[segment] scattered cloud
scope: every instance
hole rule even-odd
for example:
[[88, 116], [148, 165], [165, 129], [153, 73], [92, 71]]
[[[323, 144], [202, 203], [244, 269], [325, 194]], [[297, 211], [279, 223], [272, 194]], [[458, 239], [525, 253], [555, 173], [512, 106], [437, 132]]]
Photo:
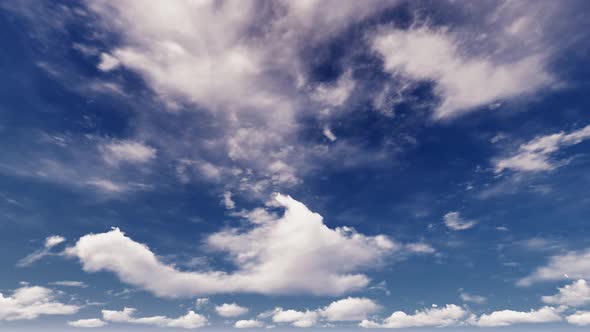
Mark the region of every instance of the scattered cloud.
[[[424, 27], [405, 30], [392, 30], [384, 31], [374, 39], [373, 49], [383, 57], [385, 70], [393, 75], [402, 75], [414, 80], [431, 81], [435, 82], [435, 92], [442, 100], [434, 115], [438, 119], [449, 118], [498, 101], [532, 93], [552, 83], [554, 78], [544, 69], [546, 59], [540, 54], [529, 55], [509, 62], [496, 62], [486, 56], [466, 56], [460, 46], [461, 42], [454, 33], [442, 29], [436, 30]], [[436, 58], [431, 56], [437, 54]]]
[[585, 305], [590, 303], [590, 287], [584, 279], [580, 279], [570, 284], [558, 289], [558, 293], [552, 296], [543, 296], [541, 300], [545, 303], [553, 305], [566, 305], [572, 307], [576, 307]]
[[307, 327], [311, 327], [315, 325], [320, 317], [316, 311], [308, 311], [310, 310], [302, 311], [293, 310], [291, 309], [285, 310], [279, 307], [280, 308], [275, 308], [272, 312], [272, 321], [275, 323], [287, 323], [293, 326], [302, 328]]
[[114, 141], [100, 146], [100, 150], [103, 158], [110, 165], [116, 166], [122, 163], [140, 164], [148, 162], [155, 158], [157, 150], [152, 147], [139, 142], [131, 141]]
[[568, 163], [568, 160], [552, 160], [552, 156], [557, 153], [563, 148], [578, 144], [590, 138], [590, 124], [586, 127], [572, 131], [568, 133], [562, 132], [537, 137], [527, 142], [520, 145], [518, 149], [514, 154], [504, 157], [498, 158], [493, 161], [496, 173], [500, 173], [504, 170], [508, 169], [516, 171], [531, 172], [550, 171]]
[[469, 302], [478, 304], [482, 304], [487, 302], [487, 298], [482, 296], [474, 295], [467, 293], [462, 289], [459, 290], [459, 295], [463, 302]]
[[453, 211], [448, 213], [444, 215], [444, 222], [446, 226], [450, 229], [454, 231], [459, 231], [466, 230], [472, 228], [477, 224], [477, 220], [466, 220], [461, 217], [459, 212]]
[[79, 281], [55, 281], [57, 282], [52, 282], [49, 284], [59, 286], [74, 287], [85, 288], [89, 286], [83, 282]]
[[80, 328], [93, 328], [105, 326], [107, 323], [103, 321], [100, 319], [92, 318], [94, 319], [82, 319], [73, 321], [69, 321], [66, 323], [70, 326]]
[[175, 318], [171, 318], [164, 316], [153, 316], [136, 318], [134, 316], [137, 310], [133, 308], [129, 308], [125, 307], [122, 311], [106, 310], [102, 310], [103, 321], [106, 321], [116, 323], [126, 323], [167, 327], [191, 329], [202, 327], [208, 324], [207, 318], [198, 314], [191, 310], [186, 315]]
[[415, 311], [414, 314], [407, 314], [401, 311], [394, 312], [393, 314], [381, 322], [377, 322], [369, 320], [364, 320], [358, 325], [364, 328], [397, 328], [420, 327], [442, 327], [456, 325], [458, 324], [467, 316], [467, 312], [462, 308], [452, 303], [440, 308], [434, 305], [433, 307]]
[[232, 198], [232, 193], [228, 191], [227, 191], [223, 193], [223, 198], [222, 202], [225, 208], [229, 210], [234, 209], [235, 207], [235, 203]]
[[545, 323], [561, 321], [562, 319], [558, 309], [550, 307], [543, 307], [543, 308], [526, 312], [508, 310], [496, 311], [489, 314], [484, 314], [472, 322], [473, 325], [484, 327], [509, 326], [514, 324], [531, 323]]
[[241, 316], [245, 314], [250, 310], [246, 307], [241, 306], [235, 303], [231, 303], [231, 304], [224, 303], [224, 304], [215, 307], [215, 312], [216, 310], [217, 314], [223, 317], [234, 317]]
[[240, 320], [236, 322], [235, 321], [234, 327], [237, 328], [259, 328], [264, 327], [264, 323], [258, 320], [251, 319], [253, 320]]
[[337, 321], [360, 321], [367, 318], [370, 315], [380, 310], [381, 308], [377, 303], [370, 299], [366, 298], [361, 298], [349, 297], [344, 299], [338, 300], [333, 302], [319, 311], [320, 315], [328, 321], [332, 322]]
[[30, 254], [18, 261], [17, 266], [22, 267], [26, 267], [30, 266], [34, 263], [47, 256], [54, 255], [50, 252], [52, 248], [64, 242], [66, 238], [59, 236], [50, 236], [45, 239], [44, 247]]
[[35, 319], [43, 315], [69, 315], [77, 313], [80, 307], [76, 305], [65, 304], [56, 300], [58, 294], [54, 291], [45, 287], [35, 286], [30, 286], [26, 285], [13, 291], [12, 295], [7, 297], [0, 293], [0, 321], [29, 320]]
[[562, 280], [571, 278], [580, 279], [586, 279], [590, 278], [590, 249], [587, 249], [579, 251], [571, 251], [564, 254], [555, 255], [550, 257], [548, 263], [544, 266], [538, 268], [528, 276], [519, 280], [517, 284], [521, 286], [528, 286], [536, 282]]
[[116, 68], [120, 65], [120, 61], [118, 59], [107, 53], [101, 53], [100, 56], [100, 62], [97, 66], [99, 70], [107, 72]]
[[566, 321], [571, 324], [581, 326], [585, 326], [590, 325], [590, 311], [578, 311], [566, 317]]

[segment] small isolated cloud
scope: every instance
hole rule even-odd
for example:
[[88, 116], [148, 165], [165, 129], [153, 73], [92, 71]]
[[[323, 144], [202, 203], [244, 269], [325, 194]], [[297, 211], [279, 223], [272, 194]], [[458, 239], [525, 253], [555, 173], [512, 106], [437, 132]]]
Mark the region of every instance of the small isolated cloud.
[[215, 307], [215, 312], [216, 310], [217, 314], [223, 317], [235, 317], [240, 316], [245, 314], [250, 310], [246, 307], [244, 307], [239, 305], [235, 303], [231, 303], [231, 304], [224, 303], [224, 304]]
[[472, 228], [477, 224], [477, 220], [466, 220], [461, 217], [459, 212], [453, 211], [448, 213], [444, 215], [444, 222], [446, 226], [450, 229], [454, 231], [459, 231], [466, 230]]
[[76, 305], [65, 304], [56, 300], [58, 294], [52, 290], [44, 287], [27, 285], [13, 291], [12, 295], [7, 297], [0, 293], [0, 321], [29, 320], [35, 319], [43, 315], [69, 315], [77, 313], [80, 307]]
[[252, 320], [240, 320], [236, 322], [235, 321], [234, 327], [237, 328], [259, 328], [264, 327], [264, 323], [258, 320], [250, 319]]
[[405, 245], [405, 247], [408, 251], [419, 254], [432, 254], [436, 252], [436, 249], [435, 249], [429, 244], [423, 242], [420, 242], [416, 243], [410, 243]]
[[571, 251], [564, 254], [555, 255], [550, 257], [548, 263], [544, 266], [538, 268], [528, 276], [519, 280], [517, 284], [521, 286], [528, 286], [536, 282], [545, 281], [565, 280], [570, 278], [581, 279], [590, 279], [590, 249], [586, 249], [581, 251]]
[[486, 302], [487, 302], [487, 298], [482, 296], [474, 295], [467, 293], [463, 290], [459, 290], [459, 295], [463, 302], [469, 302], [478, 304], [482, 304]]
[[80, 328], [95, 328], [104, 326], [108, 324], [100, 319], [92, 318], [94, 319], [82, 319], [74, 321], [69, 321], [66, 323], [70, 326]]
[[197, 298], [195, 301], [195, 306], [198, 310], [199, 309], [206, 306], [210, 303], [210, 299], [208, 298]]
[[341, 76], [335, 84], [331, 85], [321, 84], [316, 87], [312, 94], [313, 99], [328, 106], [336, 107], [344, 104], [349, 97], [355, 86], [351, 71], [347, 71], [346, 73]]
[[117, 141], [101, 145], [99, 149], [100, 149], [103, 159], [110, 165], [116, 166], [122, 163], [140, 164], [148, 162], [156, 157], [157, 149], [139, 142], [124, 140], [122, 141]]
[[112, 70], [116, 68], [120, 65], [120, 61], [115, 57], [107, 53], [101, 53], [100, 56], [100, 61], [98, 65], [98, 69], [105, 72]]
[[590, 138], [590, 124], [586, 127], [566, 133], [562, 131], [558, 133], [537, 137], [521, 145], [515, 153], [504, 157], [498, 158], [493, 161], [496, 173], [500, 173], [504, 170], [508, 169], [516, 171], [531, 172], [550, 171], [569, 162], [566, 160], [553, 161], [551, 157], [561, 149], [570, 146], [578, 144]]
[[372, 48], [384, 59], [384, 69], [392, 75], [400, 75], [415, 80], [435, 82], [435, 92], [441, 99], [441, 103], [436, 110], [435, 117], [439, 119], [452, 117], [469, 111], [478, 107], [493, 103], [503, 99], [529, 94], [551, 83], [554, 79], [544, 70], [545, 60], [542, 56], [533, 54], [510, 62], [500, 63], [492, 61], [489, 57], [465, 56], [459, 48], [460, 41], [450, 32], [425, 28], [404, 30], [391, 30], [383, 32], [374, 39]]
[[302, 328], [306, 327], [310, 327], [315, 326], [319, 318], [319, 314], [315, 311], [299, 311], [290, 309], [286, 310], [280, 307], [273, 310], [272, 315], [272, 321], [275, 323], [287, 323], [293, 326]]
[[333, 142], [337, 140], [337, 138], [330, 128], [329, 126], [324, 126], [323, 131], [323, 135], [331, 141]]
[[367, 318], [369, 315], [379, 311], [381, 307], [377, 303], [370, 299], [366, 298], [359, 298], [350, 297], [333, 302], [319, 311], [320, 315], [328, 321], [332, 322], [337, 321], [360, 321]]
[[125, 191], [128, 189], [127, 186], [113, 182], [109, 180], [105, 179], [92, 179], [94, 180], [90, 180], [86, 181], [86, 184], [105, 192], [117, 193]]
[[552, 296], [543, 296], [541, 300], [545, 303], [555, 305], [564, 305], [572, 307], [576, 307], [585, 305], [590, 304], [590, 287], [584, 279], [580, 279], [570, 284], [558, 289], [558, 293]]
[[202, 327], [208, 324], [207, 318], [198, 314], [191, 310], [186, 315], [175, 318], [171, 318], [164, 316], [150, 316], [137, 318], [134, 316], [137, 310], [133, 308], [129, 308], [125, 307], [122, 311], [106, 310], [102, 310], [103, 321], [106, 321], [116, 323], [125, 323], [147, 325], [166, 327], [192, 329]]
[[496, 311], [489, 314], [482, 314], [479, 318], [472, 321], [472, 325], [483, 327], [489, 327], [508, 326], [516, 324], [531, 323], [545, 323], [561, 321], [562, 320], [558, 309], [550, 307], [544, 307], [537, 310], [531, 310], [527, 312], [508, 310]]
[[52, 255], [51, 250], [54, 247], [64, 242], [65, 238], [61, 236], [50, 236], [45, 239], [44, 247], [30, 254], [18, 261], [17, 266], [22, 267], [32, 266], [31, 265], [44, 257]]
[[85, 288], [89, 286], [84, 283], [85, 282], [77, 281], [55, 281], [57, 282], [52, 282], [49, 284], [59, 286], [74, 287]]
[[229, 210], [234, 209], [235, 207], [235, 203], [232, 198], [232, 193], [228, 191], [227, 191], [223, 193], [223, 198], [222, 202], [225, 208]]
[[453, 304], [448, 304], [441, 308], [434, 306], [430, 308], [415, 311], [414, 314], [407, 314], [401, 311], [394, 312], [393, 314], [381, 322], [377, 322], [369, 320], [364, 320], [358, 325], [364, 328], [398, 328], [421, 327], [442, 327], [456, 325], [460, 323], [467, 316], [467, 312], [462, 308]]

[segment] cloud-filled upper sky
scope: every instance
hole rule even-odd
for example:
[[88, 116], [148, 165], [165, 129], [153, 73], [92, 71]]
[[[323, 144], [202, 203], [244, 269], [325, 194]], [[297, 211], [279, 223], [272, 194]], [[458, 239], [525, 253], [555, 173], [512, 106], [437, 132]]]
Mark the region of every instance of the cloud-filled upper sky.
[[0, 114], [0, 331], [139, 331], [305, 329], [440, 331], [583, 331], [590, 328], [590, 242], [588, 238], [590, 146], [590, 5], [584, 1], [528, 1], [276, 0], [174, 1], [104, 0], [42, 2], [25, 0], [0, 3], [1, 65]]

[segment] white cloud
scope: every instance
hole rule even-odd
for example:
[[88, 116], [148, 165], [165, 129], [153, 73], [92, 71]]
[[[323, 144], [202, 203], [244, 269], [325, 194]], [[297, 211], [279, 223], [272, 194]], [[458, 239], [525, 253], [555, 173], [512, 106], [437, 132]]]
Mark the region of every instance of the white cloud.
[[543, 308], [526, 312], [508, 310], [496, 311], [489, 314], [481, 315], [478, 319], [473, 321], [472, 324], [478, 326], [485, 327], [509, 326], [514, 324], [531, 323], [545, 323], [561, 321], [561, 317], [558, 309], [550, 307], [543, 307]]
[[590, 311], [578, 311], [566, 317], [567, 322], [574, 325], [583, 326], [590, 325]]
[[86, 181], [86, 185], [87, 184], [101, 190], [102, 191], [114, 193], [118, 193], [128, 190], [127, 186], [113, 182], [109, 180], [105, 179], [92, 179], [94, 180], [90, 180]]
[[82, 319], [74, 321], [69, 321], [66, 323], [70, 326], [80, 328], [93, 328], [105, 326], [106, 324], [108, 324], [100, 319], [93, 318], [95, 319]]
[[280, 307], [275, 309], [272, 314], [272, 321], [275, 323], [288, 323], [296, 327], [311, 327], [315, 325], [320, 317], [316, 311], [299, 311], [290, 309], [286, 310]]
[[115, 166], [121, 163], [126, 163], [139, 164], [148, 162], [156, 157], [157, 150], [154, 148], [139, 142], [131, 141], [116, 141], [100, 146], [100, 150], [102, 154], [103, 159], [108, 163]]
[[571, 278], [578, 279], [590, 279], [590, 249], [586, 249], [581, 251], [573, 251], [563, 254], [555, 255], [549, 258], [548, 263], [544, 266], [537, 268], [533, 273], [526, 277], [519, 280], [517, 284], [521, 286], [528, 286], [535, 282], [550, 280], [562, 280]]
[[544, 70], [545, 60], [543, 56], [534, 54], [520, 58], [510, 62], [500, 63], [483, 56], [467, 56], [461, 48], [461, 41], [452, 33], [442, 30], [433, 30], [426, 28], [412, 28], [408, 30], [392, 30], [384, 32], [374, 39], [373, 48], [383, 57], [385, 70], [394, 75], [401, 75], [416, 80], [435, 81], [435, 92], [443, 100], [435, 113], [436, 119], [448, 118], [503, 99], [529, 94], [551, 83], [553, 78]]
[[240, 320], [236, 322], [235, 321], [234, 327], [237, 328], [260, 328], [264, 326], [264, 323], [260, 321], [256, 320]]
[[52, 255], [51, 250], [54, 247], [64, 242], [65, 238], [61, 236], [50, 236], [45, 239], [44, 247], [28, 255], [17, 262], [17, 266], [21, 267], [25, 267], [30, 266], [37, 261], [47, 256]]
[[319, 311], [320, 315], [330, 322], [337, 321], [360, 321], [367, 318], [367, 316], [380, 310], [380, 306], [373, 301], [367, 298], [357, 298], [350, 297], [333, 302]]
[[73, 287], [77, 287], [84, 288], [88, 287], [84, 282], [78, 281], [56, 281], [49, 284], [59, 286]]
[[69, 305], [56, 301], [57, 294], [50, 289], [38, 286], [25, 286], [15, 290], [11, 296], [6, 297], [0, 293], [0, 321], [27, 320], [31, 320], [43, 315], [68, 315], [75, 314], [81, 308], [76, 305]]
[[100, 58], [100, 62], [97, 66], [99, 70], [107, 72], [116, 68], [120, 65], [120, 61], [118, 59], [107, 53], [101, 53]]
[[337, 138], [330, 128], [331, 127], [325, 126], [323, 129], [323, 135], [331, 141], [333, 142], [337, 140]]
[[456, 231], [460, 231], [469, 229], [474, 227], [478, 222], [474, 220], [468, 220], [462, 219], [459, 212], [453, 211], [448, 213], [444, 215], [444, 222], [447, 227], [452, 230]]
[[544, 303], [556, 305], [565, 305], [569, 306], [574, 307], [590, 304], [590, 288], [587, 283], [584, 279], [579, 279], [571, 284], [558, 289], [558, 293], [552, 296], [543, 296], [542, 300]]
[[325, 225], [322, 217], [291, 197], [278, 194], [274, 198], [274, 202], [285, 209], [284, 214], [274, 219], [252, 220], [250, 230], [228, 229], [210, 235], [206, 241], [210, 249], [228, 253], [229, 257], [237, 268], [234, 273], [226, 273], [221, 271], [199, 272], [186, 272], [162, 263], [148, 247], [127, 237], [118, 229], [98, 234], [91, 234], [81, 237], [75, 246], [66, 249], [66, 255], [78, 258], [86, 272], [109, 271], [115, 273], [122, 281], [142, 288], [162, 297], [183, 297], [204, 294], [239, 292], [250, 292], [266, 294], [278, 294], [301, 293], [321, 295], [337, 295], [368, 286], [369, 278], [359, 271], [376, 267], [387, 257], [395, 253], [408, 253], [403, 246], [382, 235], [366, 236], [349, 227], [330, 228]]
[[334, 85], [326, 85], [324, 84], [317, 86], [313, 92], [312, 97], [317, 101], [329, 106], [335, 107], [343, 105], [345, 103], [355, 86], [351, 71], [345, 72]]
[[226, 209], [230, 210], [235, 208], [235, 203], [232, 199], [232, 193], [228, 191], [227, 191], [223, 193], [223, 198], [222, 202]]
[[449, 304], [441, 308], [435, 307], [415, 311], [414, 314], [406, 314], [405, 312], [399, 311], [395, 312], [381, 323], [368, 320], [364, 320], [358, 325], [364, 328], [397, 328], [420, 327], [441, 327], [455, 325], [459, 324], [466, 317], [467, 313], [463, 308], [453, 304]]
[[231, 304], [224, 303], [224, 304], [215, 307], [215, 311], [216, 311], [218, 315], [225, 317], [235, 317], [240, 316], [245, 314], [250, 310], [246, 307], [244, 307], [239, 305], [235, 303], [231, 303]]
[[465, 302], [469, 302], [478, 304], [482, 304], [486, 302], [487, 300], [487, 298], [482, 296], [474, 295], [470, 294], [465, 292], [461, 289], [459, 293], [461, 299]]
[[136, 318], [134, 315], [137, 310], [133, 308], [129, 308], [125, 307], [122, 311], [102, 310], [103, 320], [116, 323], [125, 323], [149, 325], [164, 327], [172, 327], [190, 329], [202, 327], [208, 324], [207, 318], [198, 314], [191, 310], [186, 315], [175, 318], [171, 318], [164, 316], [153, 316]]
[[199, 309], [203, 307], [206, 306], [210, 303], [210, 299], [208, 298], [197, 298], [195, 301], [195, 306], [198, 310]]
[[405, 248], [409, 251], [414, 253], [423, 254], [432, 254], [436, 252], [436, 250], [429, 244], [421, 242], [417, 242], [419, 243], [410, 243], [405, 245]]
[[499, 158], [493, 161], [495, 166], [495, 171], [498, 173], [506, 169], [518, 171], [533, 172], [547, 171], [552, 170], [567, 163], [567, 160], [555, 161], [551, 160], [552, 155], [556, 154], [561, 149], [570, 146], [578, 144], [590, 138], [590, 124], [586, 127], [566, 133], [562, 131], [558, 133], [543, 136], [539, 136], [521, 145], [516, 153], [510, 156]]

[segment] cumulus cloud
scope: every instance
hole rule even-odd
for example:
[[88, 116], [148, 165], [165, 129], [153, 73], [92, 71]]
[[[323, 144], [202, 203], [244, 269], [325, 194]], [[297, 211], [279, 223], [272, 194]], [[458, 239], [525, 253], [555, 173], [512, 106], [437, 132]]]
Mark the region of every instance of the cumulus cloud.
[[80, 328], [93, 328], [105, 326], [107, 323], [103, 321], [100, 319], [92, 318], [94, 319], [82, 319], [73, 321], [69, 321], [66, 323], [70, 326]]
[[377, 322], [369, 320], [364, 320], [358, 325], [365, 328], [397, 328], [420, 327], [441, 327], [455, 325], [459, 324], [467, 315], [467, 311], [457, 305], [449, 304], [440, 308], [434, 305], [433, 307], [415, 311], [414, 314], [407, 314], [401, 311], [397, 311], [381, 322]]
[[306, 310], [307, 311], [299, 311], [291, 309], [285, 310], [279, 307], [274, 309], [272, 313], [272, 321], [275, 323], [287, 323], [292, 325], [292, 326], [304, 328], [305, 327], [311, 327], [315, 325], [320, 317], [318, 313], [319, 312]]
[[130, 141], [116, 141], [100, 146], [100, 150], [105, 161], [110, 164], [115, 166], [124, 163], [141, 164], [150, 161], [156, 157], [156, 149], [140, 142]]
[[555, 305], [565, 305], [573, 307], [582, 306], [590, 303], [590, 288], [587, 283], [584, 279], [580, 279], [570, 284], [558, 289], [558, 293], [554, 295], [550, 296], [543, 296], [541, 300], [545, 303]]
[[518, 171], [531, 172], [549, 171], [563, 165], [567, 164], [568, 160], [560, 160], [556, 161], [552, 160], [552, 156], [557, 153], [563, 148], [578, 144], [590, 138], [590, 125], [583, 128], [571, 131], [569, 133], [563, 132], [537, 137], [527, 142], [522, 144], [514, 154], [494, 160], [495, 170], [498, 173], [507, 169]]
[[531, 310], [527, 312], [508, 310], [497, 311], [487, 314], [482, 315], [476, 320], [471, 323], [474, 325], [484, 327], [488, 327], [507, 326], [515, 324], [530, 323], [545, 323], [561, 321], [561, 317], [558, 309], [550, 307], [544, 307], [537, 310]]
[[215, 311], [216, 311], [218, 315], [225, 317], [235, 317], [240, 316], [245, 314], [250, 310], [246, 307], [244, 307], [239, 305], [235, 303], [231, 303], [231, 304], [224, 303], [224, 304], [215, 307]]
[[234, 327], [237, 328], [259, 328], [264, 327], [264, 323], [258, 320], [240, 320], [236, 322], [235, 321]]
[[223, 193], [223, 198], [222, 202], [225, 208], [229, 210], [234, 209], [235, 207], [235, 203], [232, 198], [232, 193], [228, 191], [227, 191]]
[[65, 238], [61, 236], [50, 236], [45, 239], [44, 247], [30, 254], [18, 261], [17, 266], [22, 267], [32, 266], [31, 265], [44, 257], [52, 255], [51, 250], [54, 247], [64, 242]]
[[390, 30], [382, 33], [374, 39], [373, 49], [382, 56], [385, 70], [394, 75], [402, 75], [419, 81], [433, 81], [435, 85], [435, 92], [442, 100], [435, 113], [436, 118], [448, 118], [500, 100], [531, 93], [551, 83], [553, 79], [544, 69], [545, 61], [543, 56], [535, 54], [508, 62], [496, 62], [484, 56], [467, 56], [460, 47], [460, 42], [453, 33], [443, 30], [435, 30], [423, 27], [406, 30]]
[[445, 214], [443, 219], [446, 226], [450, 229], [454, 231], [460, 231], [469, 229], [474, 227], [478, 222], [474, 220], [466, 220], [461, 217], [459, 212], [454, 211], [449, 213]]
[[380, 306], [372, 300], [367, 298], [357, 298], [350, 297], [333, 302], [319, 311], [320, 315], [328, 321], [332, 322], [335, 321], [360, 321], [367, 318], [370, 315], [380, 310]]
[[163, 316], [134, 317], [137, 309], [125, 307], [122, 311], [108, 310], [102, 310], [103, 320], [115, 323], [126, 323], [157, 326], [164, 327], [170, 327], [192, 329], [202, 327], [208, 324], [207, 318], [198, 314], [191, 310], [186, 315], [175, 318], [171, 318]]
[[265, 214], [266, 218], [252, 220], [248, 230], [230, 228], [207, 236], [206, 243], [210, 249], [227, 253], [237, 269], [230, 274], [222, 271], [192, 272], [181, 271], [172, 266], [162, 263], [148, 247], [132, 240], [117, 228], [105, 233], [91, 234], [81, 237], [74, 246], [66, 249], [66, 255], [79, 258], [84, 270], [88, 272], [107, 271], [115, 273], [122, 281], [142, 288], [162, 297], [183, 297], [204, 294], [239, 292], [251, 292], [265, 294], [279, 294], [302, 293], [321, 295], [337, 295], [368, 286], [369, 278], [359, 271], [374, 268], [390, 255], [409, 253], [406, 248], [384, 235], [369, 236], [361, 234], [349, 227], [328, 228], [324, 223], [322, 216], [309, 210], [304, 204], [284, 195], [276, 194], [273, 203], [285, 209], [283, 215], [271, 218], [272, 214]]
[[566, 321], [571, 324], [582, 326], [590, 325], [590, 311], [578, 311], [566, 317]]
[[546, 281], [562, 280], [570, 278], [581, 279], [586, 279], [590, 278], [590, 249], [586, 249], [581, 251], [573, 251], [562, 254], [555, 255], [549, 258], [548, 263], [544, 266], [537, 268], [533, 273], [526, 277], [519, 280], [517, 284], [521, 286], [528, 286], [535, 282]]
[[38, 286], [27, 286], [15, 289], [11, 296], [5, 296], [0, 293], [0, 321], [31, 320], [43, 315], [69, 315], [77, 313], [80, 307], [76, 305], [65, 304], [56, 300], [58, 294], [50, 289]]

